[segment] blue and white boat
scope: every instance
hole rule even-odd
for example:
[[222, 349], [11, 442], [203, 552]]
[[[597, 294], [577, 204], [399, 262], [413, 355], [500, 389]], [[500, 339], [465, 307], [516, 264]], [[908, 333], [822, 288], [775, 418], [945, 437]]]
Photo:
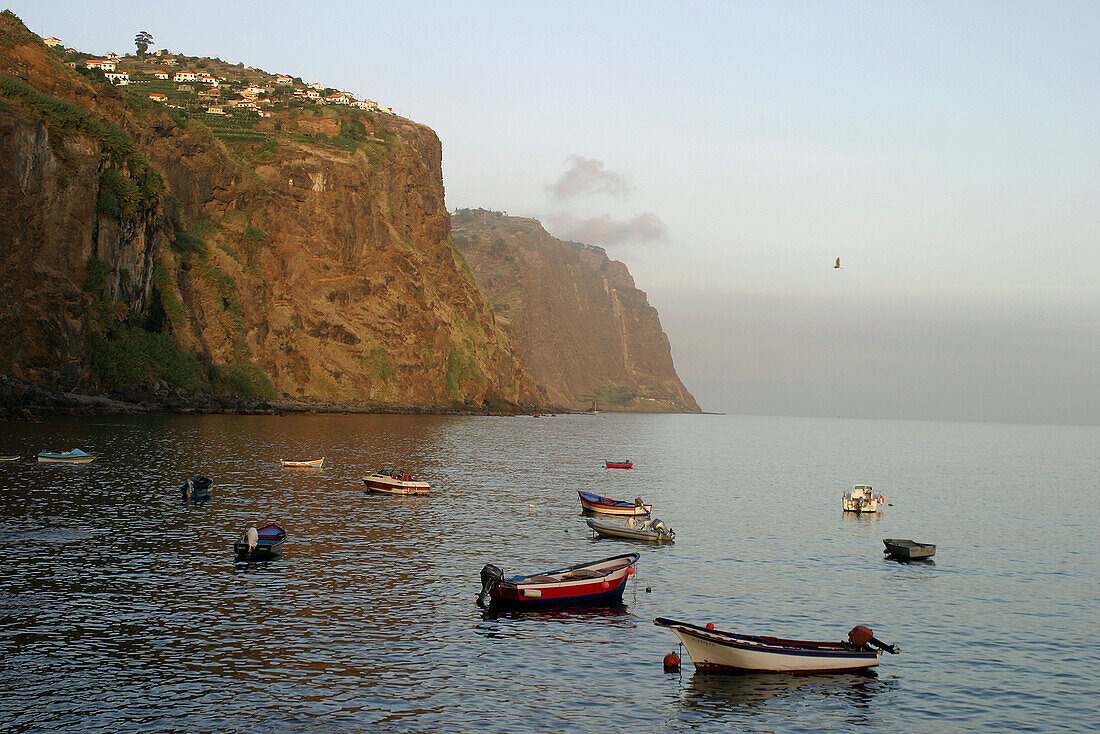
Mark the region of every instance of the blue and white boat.
[[79, 449], [74, 449], [67, 452], [52, 452], [42, 451], [37, 454], [37, 461], [43, 463], [89, 463], [96, 459], [96, 455], [89, 454]]
[[203, 476], [196, 476], [182, 483], [179, 488], [184, 501], [201, 501], [210, 499], [212, 495], [212, 490], [213, 480]]
[[248, 530], [241, 539], [234, 544], [234, 549], [237, 561], [257, 561], [270, 560], [280, 553], [286, 538], [286, 532], [279, 526], [272, 523], [256, 530], [252, 541], [250, 543]]

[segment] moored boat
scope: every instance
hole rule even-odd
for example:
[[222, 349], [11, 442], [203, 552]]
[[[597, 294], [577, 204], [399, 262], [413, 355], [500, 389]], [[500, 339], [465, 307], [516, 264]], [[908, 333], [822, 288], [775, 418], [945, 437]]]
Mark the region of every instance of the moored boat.
[[240, 540], [234, 543], [234, 549], [237, 561], [256, 561], [269, 560], [281, 552], [287, 534], [281, 527], [272, 523], [258, 529], [251, 527], [247, 530]]
[[620, 604], [627, 580], [634, 572], [634, 566], [640, 557], [637, 553], [629, 553], [595, 561], [528, 575], [519, 575], [507, 578], [499, 567], [488, 563], [481, 571], [482, 589], [477, 601], [484, 605], [489, 599], [494, 604], [518, 607], [537, 607], [582, 604]]
[[633, 503], [600, 496], [590, 492], [578, 491], [583, 510], [584, 509], [598, 514], [628, 516], [643, 516], [651, 514], [653, 505], [645, 505], [639, 496]]
[[0, 456], [0, 462], [9, 462], [18, 460], [20, 457], [17, 455], [11, 455], [9, 456]]
[[656, 518], [639, 521], [632, 516], [624, 523], [596, 518], [588, 518], [585, 523], [597, 534], [602, 537], [627, 539], [654, 542], [674, 542], [675, 532], [662, 521]]
[[210, 499], [212, 495], [212, 490], [213, 480], [203, 476], [196, 476], [183, 482], [179, 487], [183, 501], [202, 501]]
[[937, 547], [933, 544], [921, 543], [907, 539], [883, 539], [885, 553], [895, 558], [906, 560], [918, 560], [931, 558], [935, 553]]
[[767, 636], [744, 635], [715, 629], [710, 625], [705, 627], [661, 617], [654, 620], [655, 625], [671, 629], [683, 643], [696, 669], [702, 672], [760, 672], [802, 674], [850, 671], [878, 666], [883, 651], [898, 654], [901, 650], [895, 645], [886, 645], [875, 638], [871, 629], [861, 625], [850, 630], [848, 642], [825, 642], [785, 639]]
[[630, 469], [634, 468], [631, 460], [628, 459], [624, 460], [605, 460], [605, 468]]
[[43, 463], [89, 463], [95, 460], [96, 455], [89, 454], [79, 449], [72, 449], [71, 451], [65, 452], [52, 452], [42, 451], [37, 454], [37, 461]]
[[325, 457], [320, 458], [322, 459], [298, 461], [281, 460], [281, 466], [289, 468], [323, 468]]
[[842, 497], [842, 507], [845, 512], [877, 512], [880, 506], [885, 505], [885, 497], [880, 494], [876, 495], [870, 485], [854, 485], [851, 491], [844, 493]]
[[414, 480], [407, 474], [400, 472], [392, 472], [385, 471], [374, 473], [362, 479], [368, 491], [387, 494], [402, 495], [414, 495], [427, 494], [431, 491], [429, 483]]

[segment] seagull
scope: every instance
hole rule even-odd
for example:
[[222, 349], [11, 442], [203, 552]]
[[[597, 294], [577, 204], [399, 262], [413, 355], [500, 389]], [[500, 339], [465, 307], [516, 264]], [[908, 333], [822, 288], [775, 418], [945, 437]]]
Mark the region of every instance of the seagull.
[[834, 269], [841, 269], [840, 258], [838, 257], [835, 262]]

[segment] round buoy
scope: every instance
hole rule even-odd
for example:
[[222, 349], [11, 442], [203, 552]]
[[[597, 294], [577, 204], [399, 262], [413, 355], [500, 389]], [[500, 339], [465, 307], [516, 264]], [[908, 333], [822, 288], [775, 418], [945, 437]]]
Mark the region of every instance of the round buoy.
[[716, 626], [712, 623], [707, 623], [706, 625], [706, 629], [710, 630], [714, 630]]
[[629, 566], [626, 571], [627, 575], [631, 575], [635, 573], [635, 569], [633, 566]]
[[610, 583], [606, 581], [602, 581], [604, 582], [601, 582], [601, 588], [606, 590], [606, 589], [610, 588]]
[[675, 653], [668, 653], [663, 660], [663, 665], [666, 672], [679, 671], [681, 663], [679, 656]]

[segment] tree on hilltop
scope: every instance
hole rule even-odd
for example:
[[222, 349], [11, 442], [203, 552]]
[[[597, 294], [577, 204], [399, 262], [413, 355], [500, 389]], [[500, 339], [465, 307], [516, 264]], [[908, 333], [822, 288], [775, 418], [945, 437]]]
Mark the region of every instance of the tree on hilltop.
[[153, 41], [153, 36], [146, 31], [140, 31], [135, 37], [134, 41], [136, 46], [139, 58], [143, 57]]

